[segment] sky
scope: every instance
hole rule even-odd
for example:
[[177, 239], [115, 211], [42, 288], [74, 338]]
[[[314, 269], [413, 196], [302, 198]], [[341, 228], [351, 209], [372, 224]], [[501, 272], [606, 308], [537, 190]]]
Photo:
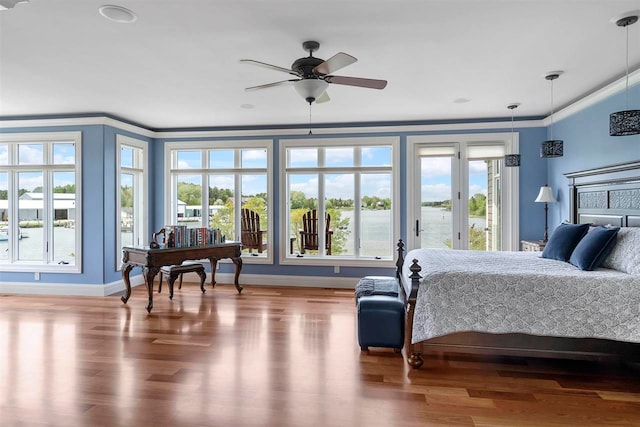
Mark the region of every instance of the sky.
[[[424, 202], [430, 202], [448, 200], [452, 199], [451, 171], [452, 157], [423, 157], [421, 160], [421, 200]], [[480, 160], [469, 161], [469, 196], [479, 193], [487, 195], [487, 174], [485, 161]]]
[[[50, 155], [51, 161], [45, 160], [45, 149], [46, 145], [34, 143], [32, 144], [18, 144], [18, 148], [15, 154], [17, 157], [12, 163], [22, 165], [32, 165], [36, 166], [46, 164], [64, 165], [65, 164], [75, 164], [75, 147], [73, 143], [60, 142], [52, 144], [52, 149]], [[18, 188], [31, 191], [37, 187], [42, 187], [43, 183], [43, 172], [19, 172], [18, 177]], [[64, 186], [70, 184], [75, 184], [75, 172], [54, 172], [53, 181], [53, 186]], [[0, 144], [0, 165], [9, 165], [9, 150], [7, 144]], [[8, 173], [0, 173], [0, 189], [4, 190], [8, 189]]]

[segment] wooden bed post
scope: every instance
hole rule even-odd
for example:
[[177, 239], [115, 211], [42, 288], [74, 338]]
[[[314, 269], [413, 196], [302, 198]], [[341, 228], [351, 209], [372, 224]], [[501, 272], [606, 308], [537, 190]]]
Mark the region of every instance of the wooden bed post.
[[414, 313], [418, 289], [421, 277], [419, 273], [422, 269], [418, 264], [418, 260], [414, 259], [410, 268], [412, 273], [409, 277], [411, 280], [411, 291], [407, 303], [407, 311], [405, 332], [406, 340], [405, 344], [409, 355], [407, 362], [412, 368], [417, 369], [421, 367], [424, 361], [421, 353], [419, 349], [421, 347], [417, 344], [412, 344], [412, 334]]
[[402, 271], [405, 259], [404, 257], [405, 245], [402, 239], [399, 239], [397, 246], [398, 258], [396, 264], [396, 275], [400, 284], [400, 290], [403, 294], [406, 305], [405, 330], [405, 346], [408, 355], [407, 362], [412, 368], [417, 369], [423, 365], [423, 357], [419, 350], [420, 346], [416, 344], [412, 344], [412, 331], [414, 312], [419, 284], [421, 277], [419, 273], [422, 268], [418, 265], [418, 261], [414, 259], [410, 268], [412, 273], [409, 277], [411, 280], [411, 287], [410, 294], [406, 295], [405, 289], [403, 283]]
[[399, 239], [397, 246], [398, 258], [396, 262], [396, 275], [397, 279], [401, 281], [402, 269], [404, 262], [404, 243], [402, 239]]

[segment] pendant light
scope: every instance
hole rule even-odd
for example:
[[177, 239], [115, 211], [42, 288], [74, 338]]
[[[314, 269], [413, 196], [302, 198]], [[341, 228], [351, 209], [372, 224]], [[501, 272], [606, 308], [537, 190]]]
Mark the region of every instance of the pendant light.
[[550, 81], [551, 85], [551, 113], [550, 136], [550, 140], [544, 141], [541, 145], [541, 158], [562, 157], [563, 155], [563, 140], [553, 140], [553, 119], [554, 111], [553, 88], [553, 80], [557, 79], [563, 71], [555, 71], [545, 76], [545, 79]]
[[[504, 167], [520, 167], [520, 154], [506, 154], [504, 157]], [[511, 145], [513, 148], [514, 130], [514, 111], [520, 104], [514, 103], [515, 104], [510, 104], [507, 108], [511, 110]]]
[[629, 81], [629, 31], [628, 26], [634, 24], [638, 19], [638, 15], [631, 15], [620, 18], [616, 22], [617, 26], [626, 28], [626, 86], [625, 90], [626, 98], [626, 110], [615, 112], [610, 115], [610, 136], [623, 136], [640, 134], [640, 110], [629, 110], [629, 95], [628, 91]]

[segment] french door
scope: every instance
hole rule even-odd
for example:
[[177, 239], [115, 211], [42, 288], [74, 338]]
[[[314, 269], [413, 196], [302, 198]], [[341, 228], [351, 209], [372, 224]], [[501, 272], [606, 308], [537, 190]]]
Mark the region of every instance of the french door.
[[417, 137], [408, 144], [408, 173], [407, 240], [409, 248], [445, 248], [489, 251], [517, 249], [518, 234], [517, 203], [517, 172], [516, 168], [503, 168], [504, 153], [513, 150], [511, 141], [503, 135], [499, 138], [483, 139], [469, 135], [457, 141], [423, 140]]

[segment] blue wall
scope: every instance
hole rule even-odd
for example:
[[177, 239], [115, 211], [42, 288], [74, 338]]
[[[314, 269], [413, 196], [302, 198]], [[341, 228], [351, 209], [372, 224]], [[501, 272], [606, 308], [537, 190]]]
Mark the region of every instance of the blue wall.
[[[150, 197], [148, 214], [150, 219], [149, 233], [162, 227], [165, 222], [163, 216], [165, 199], [164, 176], [164, 144], [168, 141], [214, 140], [218, 138], [153, 139], [109, 126], [99, 125], [84, 126], [1, 128], [0, 132], [34, 132], [81, 131], [83, 139], [82, 152], [83, 170], [82, 174], [83, 208], [83, 272], [78, 274], [42, 273], [40, 282], [74, 284], [92, 284], [101, 285], [121, 280], [120, 274], [115, 268], [120, 251], [116, 247], [116, 222], [118, 218], [116, 206], [116, 134], [122, 134], [149, 142], [149, 191]], [[547, 182], [547, 161], [539, 158], [539, 144], [546, 136], [546, 128], [516, 128], [520, 135], [520, 151], [522, 158], [520, 173], [520, 237], [524, 239], [540, 238], [543, 225], [543, 218], [539, 206], [533, 202], [540, 186]], [[332, 267], [280, 266], [275, 258], [275, 265], [245, 264], [243, 272], [255, 274], [328, 276], [333, 277], [358, 277], [368, 274], [391, 274], [393, 270], [350, 267], [341, 267], [340, 274], [335, 274]], [[504, 129], [465, 130], [441, 132], [407, 132], [344, 134], [322, 135], [322, 138], [376, 136], [399, 136], [401, 144], [401, 194], [406, 194], [406, 145], [407, 135], [421, 135], [504, 132]], [[276, 191], [274, 198], [274, 235], [279, 236], [279, 175], [275, 173], [273, 187]], [[2, 280], [9, 282], [34, 282], [33, 273], [10, 273], [2, 272]], [[279, 171], [278, 156], [280, 141], [291, 136], [274, 134], [267, 138], [274, 140], [274, 170]], [[401, 238], [405, 238], [406, 218], [405, 205], [401, 204]], [[232, 273], [233, 265], [221, 264], [221, 272]], [[279, 243], [275, 241], [275, 252], [279, 252]], [[255, 139], [265, 139], [264, 135]], [[251, 139], [244, 136], [242, 140]]]
[[[544, 217], [537, 212], [539, 205], [534, 202], [540, 187], [546, 183], [547, 176], [546, 161], [539, 156], [540, 142], [546, 138], [546, 129], [542, 127], [519, 129], [521, 161], [520, 174], [520, 205], [520, 238], [525, 239], [541, 239], [544, 225]], [[317, 276], [334, 277], [360, 277], [373, 274], [384, 275], [393, 275], [393, 269], [378, 269], [354, 267], [342, 267], [339, 274], [334, 273], [332, 266], [280, 266], [276, 256], [273, 264], [244, 264], [243, 272], [254, 274]], [[416, 135], [471, 134], [505, 132], [505, 129], [496, 129], [466, 130], [427, 132], [324, 134], [320, 138], [399, 136], [401, 145], [400, 159], [401, 201], [406, 193], [406, 146], [407, 136]], [[155, 145], [156, 151], [154, 159], [155, 166], [164, 165], [164, 142], [212, 141], [219, 139], [227, 141], [235, 139], [247, 140], [247, 137], [235, 138], [183, 138], [158, 139]], [[160, 166], [153, 173], [156, 183], [154, 205], [163, 207], [166, 201], [163, 170]], [[273, 187], [275, 191], [274, 200], [274, 236], [279, 236], [280, 210], [279, 195], [277, 191], [279, 187], [279, 174], [275, 173]], [[274, 134], [270, 136], [274, 141], [274, 171], [279, 171], [278, 156], [280, 141], [293, 137]], [[398, 238], [406, 239], [406, 206], [401, 202], [401, 234]], [[157, 230], [164, 224], [161, 211], [155, 215]], [[220, 266], [221, 272], [231, 272], [234, 266], [228, 264]], [[281, 241], [275, 240], [275, 253], [279, 253]]]
[[115, 206], [116, 195], [115, 166], [115, 132], [150, 141], [152, 139], [103, 125], [89, 125], [87, 126], [57, 126], [1, 129], [2, 133], [31, 132], [51, 132], [80, 131], [82, 135], [82, 268], [81, 274], [41, 273], [39, 281], [35, 281], [33, 273], [23, 272], [2, 272], [2, 282], [60, 283], [69, 284], [93, 284], [100, 285], [121, 279], [120, 273], [115, 270], [116, 241], [115, 236], [116, 213]]
[[[640, 135], [613, 137], [609, 135], [609, 113], [626, 109], [625, 104], [625, 93], [619, 93], [554, 124], [553, 131], [553, 138], [564, 140], [564, 153], [563, 157], [547, 159], [548, 165], [548, 181], [556, 193], [558, 203], [549, 205], [549, 229], [551, 230], [564, 220], [570, 220], [570, 214], [568, 180], [563, 174], [591, 168], [626, 162], [640, 159]], [[640, 109], [640, 84], [630, 87], [629, 97], [630, 109]]]

